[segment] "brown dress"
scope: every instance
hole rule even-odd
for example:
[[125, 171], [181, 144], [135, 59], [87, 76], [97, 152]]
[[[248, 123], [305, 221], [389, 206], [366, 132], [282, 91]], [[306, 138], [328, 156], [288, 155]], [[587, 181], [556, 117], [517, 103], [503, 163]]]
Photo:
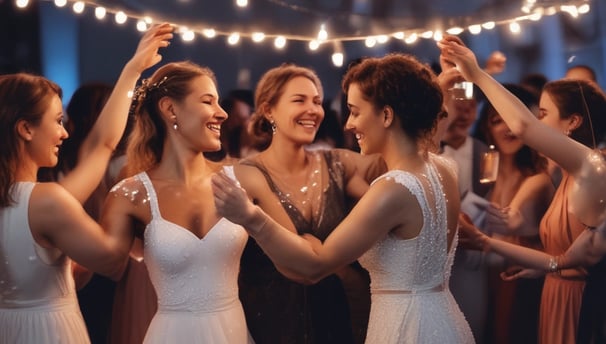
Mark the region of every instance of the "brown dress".
[[[278, 272], [270, 260], [253, 240], [249, 239], [241, 260], [241, 270], [239, 279], [240, 297], [245, 313], [249, 331], [257, 344], [276, 343], [356, 343], [364, 340], [367, 325], [370, 302], [369, 278], [367, 272], [357, 264], [348, 267], [344, 280], [332, 274], [314, 285], [307, 286], [291, 281]], [[345, 172], [337, 151], [326, 150], [311, 154], [320, 154], [322, 159], [323, 173], [327, 171], [327, 184], [323, 184], [323, 192], [319, 214], [309, 221], [303, 216], [299, 210], [277, 186], [264, 165], [254, 160], [243, 160], [242, 164], [254, 166], [262, 172], [272, 192], [277, 195], [299, 234], [310, 233], [323, 241], [347, 214], [347, 205], [344, 188]]]
[[[583, 291], [587, 274], [586, 270], [582, 268], [564, 269], [559, 272], [546, 274], [541, 300], [539, 334], [539, 343], [550, 344], [565, 344], [574, 343], [577, 330]], [[564, 253], [585, 228], [569, 211], [567, 193], [573, 185], [573, 179], [565, 173], [552, 201], [540, 224], [540, 233], [545, 252], [556, 257]]]
[[[149, 276], [145, 263], [142, 259], [135, 259], [131, 256], [129, 260], [127, 268], [122, 279], [117, 283], [113, 306], [112, 319], [109, 337], [109, 343], [114, 344], [137, 344], [142, 343], [151, 321], [157, 309], [157, 297]], [[134, 240], [141, 241], [138, 238]]]

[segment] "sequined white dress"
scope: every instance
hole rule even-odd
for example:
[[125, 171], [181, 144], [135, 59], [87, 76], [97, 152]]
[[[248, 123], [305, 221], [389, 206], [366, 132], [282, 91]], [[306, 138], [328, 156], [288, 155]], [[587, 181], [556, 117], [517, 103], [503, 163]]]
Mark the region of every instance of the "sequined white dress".
[[240, 257], [248, 237], [245, 229], [223, 218], [201, 239], [186, 229], [162, 218], [154, 188], [147, 174], [143, 172], [136, 176], [146, 188], [151, 209], [152, 219], [145, 229], [144, 236], [144, 257], [150, 276], [158, 297], [158, 310], [152, 319], [143, 343], [213, 343], [224, 344], [253, 342], [248, 332], [242, 307], [238, 295], [238, 279]]
[[385, 178], [402, 187], [403, 193], [407, 189], [415, 196], [422, 210], [424, 224], [417, 238], [405, 240], [388, 235], [377, 243], [361, 257], [360, 262], [369, 271], [371, 279], [371, 309], [366, 344], [425, 343], [473, 343], [474, 339], [469, 326], [448, 288], [448, 281], [454, 257], [455, 241], [449, 252], [447, 248], [447, 231], [446, 202], [435, 166], [430, 161], [427, 165], [427, 180], [425, 189], [418, 178], [407, 172], [396, 170], [390, 171], [377, 179]]
[[70, 260], [58, 250], [43, 248], [35, 243], [29, 225], [28, 218], [29, 198], [36, 183], [26, 182], [20, 182], [13, 184], [12, 195], [16, 203], [12, 206], [0, 210], [0, 343], [38, 343], [53, 344], [57, 343], [76, 344], [89, 343], [89, 337], [77, 302]]

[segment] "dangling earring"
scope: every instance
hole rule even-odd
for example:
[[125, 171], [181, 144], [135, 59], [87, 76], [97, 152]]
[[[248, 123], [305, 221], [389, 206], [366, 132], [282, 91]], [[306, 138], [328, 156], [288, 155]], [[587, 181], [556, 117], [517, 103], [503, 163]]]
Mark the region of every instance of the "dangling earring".
[[272, 134], [275, 134], [276, 132], [276, 126], [275, 121], [271, 120], [273, 121], [270, 121], [271, 128], [272, 132]]
[[174, 122], [172, 126], [174, 130], [178, 130], [178, 127], [176, 115], [173, 112], [173, 116], [172, 114], [171, 118]]
[[570, 136], [571, 132], [570, 129], [568, 129], [565, 131], [565, 135], [567, 136]]

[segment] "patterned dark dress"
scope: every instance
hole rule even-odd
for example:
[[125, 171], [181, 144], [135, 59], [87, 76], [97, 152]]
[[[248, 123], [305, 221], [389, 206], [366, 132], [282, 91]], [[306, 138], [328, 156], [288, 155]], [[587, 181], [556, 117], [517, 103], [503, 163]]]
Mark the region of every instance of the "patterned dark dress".
[[[336, 275], [330, 275], [316, 284], [307, 286], [291, 281], [281, 274], [251, 237], [246, 246], [241, 261], [241, 270], [239, 278], [240, 299], [243, 305], [249, 330], [257, 344], [276, 343], [358, 343], [364, 341], [370, 304], [369, 279], [367, 272], [356, 263], [348, 267], [348, 278], [342, 280]], [[324, 164], [322, 172], [328, 171], [328, 181], [324, 187], [318, 216], [313, 216], [311, 221], [307, 220], [272, 179], [266, 167], [257, 161], [243, 160], [241, 164], [253, 166], [259, 169], [265, 177], [270, 188], [277, 196], [296, 228], [298, 234], [309, 233], [323, 241], [346, 215], [348, 207], [344, 189], [345, 171], [336, 151], [327, 150], [312, 153], [319, 154]]]

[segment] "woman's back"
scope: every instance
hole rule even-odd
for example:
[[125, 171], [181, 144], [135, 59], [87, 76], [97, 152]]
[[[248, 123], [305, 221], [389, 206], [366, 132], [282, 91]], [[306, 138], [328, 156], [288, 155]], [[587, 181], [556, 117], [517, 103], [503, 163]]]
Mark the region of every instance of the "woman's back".
[[[430, 162], [425, 165], [425, 172], [418, 175], [399, 170], [392, 170], [382, 177], [409, 191], [417, 200], [422, 212], [423, 224], [418, 236], [410, 239], [401, 239], [391, 233], [375, 244], [360, 260], [363, 266], [369, 271], [371, 279], [372, 305], [367, 339], [367, 343], [438, 342], [473, 343], [473, 338], [470, 329], [447, 287], [454, 255], [454, 247], [456, 240], [449, 244], [447, 201], [441, 177], [434, 163]], [[408, 206], [401, 211], [410, 211]]]
[[14, 205], [0, 210], [0, 253], [3, 263], [0, 269], [0, 337], [0, 343], [13, 343], [17, 342], [32, 343], [89, 343], [87, 331], [78, 307], [73, 279], [71, 277], [70, 260], [58, 251], [43, 248], [35, 242], [30, 229], [28, 219], [30, 196], [36, 184], [23, 182], [14, 184], [12, 195], [16, 201]]

